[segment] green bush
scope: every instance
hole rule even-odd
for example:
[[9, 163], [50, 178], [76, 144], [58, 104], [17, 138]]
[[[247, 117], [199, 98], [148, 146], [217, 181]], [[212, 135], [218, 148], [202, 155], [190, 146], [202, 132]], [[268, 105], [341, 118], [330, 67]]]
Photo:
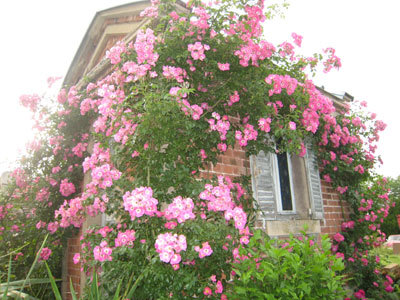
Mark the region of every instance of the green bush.
[[304, 234], [299, 237], [291, 237], [287, 240], [277, 240], [268, 238], [260, 231], [256, 231], [247, 246], [241, 246], [239, 252], [239, 261], [233, 265], [236, 275], [234, 279], [229, 299], [305, 299], [309, 300], [316, 299], [343, 299], [345, 293], [343, 287], [344, 281], [342, 276], [336, 274], [345, 268], [342, 260], [332, 255], [330, 250], [331, 246], [328, 236], [323, 236], [320, 244], [315, 242]]

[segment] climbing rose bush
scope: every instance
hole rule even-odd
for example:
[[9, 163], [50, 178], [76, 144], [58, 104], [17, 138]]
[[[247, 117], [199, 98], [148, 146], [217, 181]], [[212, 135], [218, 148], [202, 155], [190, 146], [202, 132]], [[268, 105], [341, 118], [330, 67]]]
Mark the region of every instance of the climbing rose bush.
[[[88, 275], [94, 272], [102, 273], [102, 288], [111, 295], [117, 288], [119, 278], [125, 286], [129, 286], [137, 299], [189, 299], [204, 296], [211, 299], [226, 299], [224, 292], [232, 274], [232, 263], [239, 259], [239, 246], [249, 243], [256, 214], [250, 178], [243, 170], [232, 178], [212, 171], [220, 156], [236, 147], [249, 156], [264, 151], [306, 156], [307, 146], [312, 147], [320, 162], [322, 178], [341, 194], [343, 201], [348, 201], [355, 214], [344, 224], [344, 231], [334, 236], [334, 245], [351, 245], [355, 238], [370, 237], [366, 246], [374, 246], [379, 227], [376, 223], [391, 202], [379, 192], [364, 198], [374, 165], [379, 159], [375, 154], [376, 144], [385, 124], [366, 111], [363, 104], [334, 103], [320, 92], [308, 75], [316, 72], [320, 65], [325, 73], [342, 65], [333, 48], [324, 49], [323, 54], [307, 57], [296, 54], [303, 38], [295, 33], [277, 46], [264, 39], [262, 29], [273, 12], [260, 1], [239, 1], [229, 0], [207, 3], [192, 0], [182, 12], [173, 1], [154, 1], [141, 15], [152, 19], [151, 26], [139, 30], [134, 41], [127, 43], [119, 42], [106, 52], [106, 59], [114, 68], [103, 78], [89, 78], [87, 83], [61, 89], [52, 108], [47, 108], [34, 96], [24, 96], [21, 103], [33, 111], [39, 139], [31, 144], [29, 154], [13, 174], [13, 182], [2, 201], [6, 203], [11, 199], [18, 199], [20, 209], [11, 214], [12, 204], [1, 204], [0, 221], [14, 232], [19, 232], [28, 219], [35, 223], [35, 230], [42, 234], [49, 232], [55, 237], [66, 237], [67, 230], [78, 230], [89, 218], [107, 214], [109, 221], [99, 227], [91, 227], [81, 233], [81, 252], [74, 254], [74, 263], [80, 264]], [[367, 283], [365, 294], [386, 293], [379, 284]], [[338, 247], [332, 249], [338, 257], [348, 258]], [[352, 230], [360, 223], [370, 224], [361, 231]], [[353, 273], [352, 265], [346, 262], [347, 272]], [[25, 199], [38, 199], [27, 206]], [[354, 232], [351, 239], [346, 232]]]

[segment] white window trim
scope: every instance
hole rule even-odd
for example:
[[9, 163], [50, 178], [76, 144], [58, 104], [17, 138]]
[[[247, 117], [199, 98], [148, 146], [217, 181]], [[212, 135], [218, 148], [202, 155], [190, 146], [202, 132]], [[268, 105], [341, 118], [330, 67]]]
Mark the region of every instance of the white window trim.
[[272, 170], [273, 174], [274, 185], [275, 193], [276, 197], [277, 213], [282, 214], [290, 214], [288, 215], [296, 214], [296, 202], [294, 193], [293, 182], [293, 176], [291, 160], [291, 155], [287, 153], [286, 152], [288, 164], [289, 178], [290, 186], [292, 201], [292, 210], [283, 210], [282, 206], [281, 189], [280, 185], [279, 174], [278, 159], [276, 154], [273, 154]]

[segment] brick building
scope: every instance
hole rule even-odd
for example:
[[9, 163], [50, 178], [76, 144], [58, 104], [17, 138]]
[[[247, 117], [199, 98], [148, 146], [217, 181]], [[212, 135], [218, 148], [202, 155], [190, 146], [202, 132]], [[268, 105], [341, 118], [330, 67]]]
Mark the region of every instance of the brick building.
[[[311, 234], [334, 234], [340, 230], [340, 225], [349, 213], [349, 207], [340, 201], [338, 193], [331, 188], [329, 184], [320, 178], [315, 156], [310, 150], [305, 157], [291, 156], [284, 154], [260, 153], [259, 155], [248, 158], [243, 150], [238, 146], [233, 149], [229, 149], [219, 157], [219, 162], [215, 165], [211, 165], [202, 172], [202, 176], [217, 175], [221, 174], [233, 177], [241, 175], [251, 175], [252, 181], [253, 194], [259, 205], [261, 211], [258, 217], [257, 225], [265, 230], [270, 236], [285, 237], [292, 233], [297, 233], [307, 225], [307, 232]], [[114, 45], [116, 41], [122, 40], [127, 43], [134, 40], [139, 29], [148, 24], [149, 20], [141, 18], [139, 13], [149, 6], [149, 1], [141, 1], [101, 11], [96, 14], [86, 33], [65, 77], [64, 85], [69, 86], [76, 85], [78, 89], [83, 88], [86, 82], [84, 78], [90, 78], [93, 82], [110, 72], [112, 67], [108, 60], [104, 58], [106, 51]], [[69, 239], [63, 267], [63, 299], [70, 299], [69, 290], [69, 283], [71, 279], [76, 291], [81, 291], [85, 281], [85, 277], [79, 266], [73, 264], [72, 256], [80, 250], [79, 237]], [[104, 224], [106, 216], [99, 216], [86, 222], [81, 230], [85, 230], [90, 224]], [[341, 107], [344, 100], [321, 89], [322, 93], [333, 101], [337, 107]], [[185, 11], [185, 6], [177, 4], [177, 11]]]

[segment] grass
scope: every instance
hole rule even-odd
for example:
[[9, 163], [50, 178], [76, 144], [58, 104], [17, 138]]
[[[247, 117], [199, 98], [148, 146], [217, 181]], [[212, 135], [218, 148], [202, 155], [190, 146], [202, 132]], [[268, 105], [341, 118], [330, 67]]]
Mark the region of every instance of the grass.
[[380, 256], [381, 262], [384, 266], [388, 265], [392, 263], [396, 263], [396, 264], [400, 265], [400, 255], [395, 254], [393, 253], [393, 249], [391, 248], [380, 246], [382, 247], [375, 248], [372, 252], [373, 254], [378, 255]]

